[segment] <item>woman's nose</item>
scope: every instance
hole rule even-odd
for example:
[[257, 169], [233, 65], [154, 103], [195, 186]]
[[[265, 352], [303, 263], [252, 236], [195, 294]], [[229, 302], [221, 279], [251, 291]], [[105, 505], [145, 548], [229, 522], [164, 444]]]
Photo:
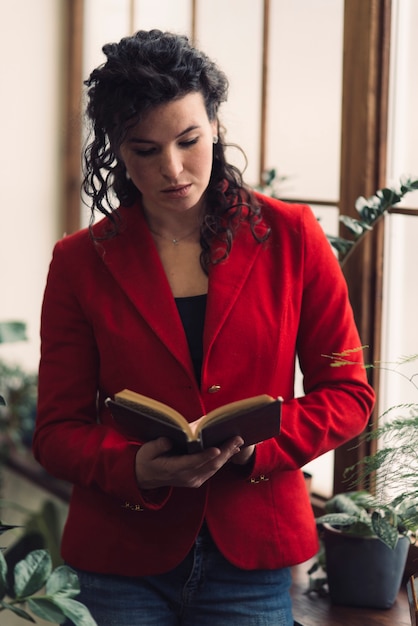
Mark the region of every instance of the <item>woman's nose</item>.
[[162, 154], [161, 159], [160, 170], [163, 176], [167, 179], [171, 181], [176, 181], [179, 175], [183, 169], [183, 164], [182, 160], [181, 155], [178, 150], [174, 149], [168, 149]]

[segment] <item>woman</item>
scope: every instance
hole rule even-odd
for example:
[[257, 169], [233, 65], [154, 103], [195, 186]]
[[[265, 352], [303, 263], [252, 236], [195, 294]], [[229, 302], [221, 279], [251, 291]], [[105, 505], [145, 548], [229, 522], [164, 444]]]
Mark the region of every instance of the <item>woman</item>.
[[[191, 46], [186, 38], [154, 30], [103, 47], [107, 60], [87, 80], [92, 139], [86, 150], [84, 190], [91, 199], [92, 217], [99, 210], [105, 218], [56, 244], [43, 303], [38, 422], [34, 440], [34, 455], [50, 473], [75, 485], [61, 547], [64, 559], [80, 574], [81, 597], [99, 624], [266, 625], [293, 625], [290, 596], [290, 566], [308, 559], [318, 550], [315, 524], [300, 467], [355, 436], [365, 427], [373, 405], [373, 393], [366, 380], [345, 282], [329, 245], [308, 206], [286, 204], [253, 192], [243, 184], [240, 173], [225, 160], [225, 145], [218, 119], [218, 106], [226, 99], [227, 79], [205, 54]], [[238, 436], [217, 447], [192, 455], [172, 455], [170, 441], [162, 438], [141, 445], [126, 438], [115, 426], [103, 401], [125, 387], [172, 405], [191, 421], [221, 404], [262, 393], [284, 397], [281, 436], [249, 446]], [[353, 349], [353, 366], [333, 369], [325, 356]], [[294, 399], [294, 375], [296, 354], [304, 376], [305, 396]]]

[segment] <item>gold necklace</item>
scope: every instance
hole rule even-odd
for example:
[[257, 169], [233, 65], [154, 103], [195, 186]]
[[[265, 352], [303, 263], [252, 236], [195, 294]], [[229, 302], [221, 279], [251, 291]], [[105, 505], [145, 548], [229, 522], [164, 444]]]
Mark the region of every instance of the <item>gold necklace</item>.
[[199, 228], [200, 227], [195, 227], [192, 231], [181, 237], [169, 237], [150, 228], [149, 228], [152, 233], [157, 236], [161, 238], [171, 242], [173, 245], [178, 246], [179, 243], [194, 234]]

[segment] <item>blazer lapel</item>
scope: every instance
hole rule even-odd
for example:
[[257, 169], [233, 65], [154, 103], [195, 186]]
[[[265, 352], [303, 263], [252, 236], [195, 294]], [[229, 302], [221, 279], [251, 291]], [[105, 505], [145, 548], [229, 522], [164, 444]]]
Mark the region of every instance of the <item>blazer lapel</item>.
[[151, 235], [140, 207], [136, 205], [131, 207], [120, 209], [123, 224], [121, 232], [117, 236], [98, 243], [97, 250], [107, 268], [156, 336], [164, 343], [167, 348], [188, 371], [193, 374], [193, 368], [182, 323], [168, 282]]
[[263, 246], [255, 240], [248, 225], [244, 223], [239, 228], [234, 239], [230, 255], [226, 260], [210, 267], [208, 297], [205, 322], [204, 345], [204, 352], [208, 353], [228, 315], [236, 301]]

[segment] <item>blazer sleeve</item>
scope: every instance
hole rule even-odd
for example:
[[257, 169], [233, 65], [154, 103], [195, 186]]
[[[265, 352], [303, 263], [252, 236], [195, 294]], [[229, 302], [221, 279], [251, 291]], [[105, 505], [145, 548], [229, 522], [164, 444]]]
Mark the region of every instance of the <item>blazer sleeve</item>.
[[[293, 287], [293, 297], [300, 303], [299, 324], [297, 335], [297, 354], [303, 378], [304, 396], [297, 398], [287, 397], [283, 407], [282, 431], [278, 438], [258, 444], [251, 476], [255, 477], [268, 474], [276, 468], [280, 471], [299, 468], [326, 452], [335, 449], [361, 433], [368, 423], [374, 404], [374, 391], [368, 382], [363, 360], [363, 350], [352, 312], [346, 282], [334, 253], [310, 207], [305, 207], [302, 216], [301, 228], [296, 235], [302, 239], [297, 246], [301, 269]], [[346, 353], [347, 365], [336, 366], [333, 356], [339, 353]], [[296, 246], [294, 241], [289, 243], [289, 258]], [[298, 263], [295, 255], [293, 265]]]
[[[100, 422], [98, 400], [100, 357], [94, 335], [93, 323], [83, 305], [87, 298], [80, 296], [80, 281], [75, 282], [74, 277], [86, 270], [87, 265], [97, 263], [91, 244], [75, 245], [84, 236], [81, 232], [74, 238], [65, 238], [56, 244], [49, 270], [43, 301], [41, 319], [41, 355], [39, 375], [37, 421], [33, 441], [34, 456], [51, 475], [83, 488], [95, 489], [114, 497], [116, 501], [142, 505], [151, 508], [160, 508], [170, 495], [170, 488], [153, 491], [147, 499], [137, 486], [134, 467], [138, 445], [129, 441], [113, 428]], [[94, 291], [89, 297], [94, 298]]]

